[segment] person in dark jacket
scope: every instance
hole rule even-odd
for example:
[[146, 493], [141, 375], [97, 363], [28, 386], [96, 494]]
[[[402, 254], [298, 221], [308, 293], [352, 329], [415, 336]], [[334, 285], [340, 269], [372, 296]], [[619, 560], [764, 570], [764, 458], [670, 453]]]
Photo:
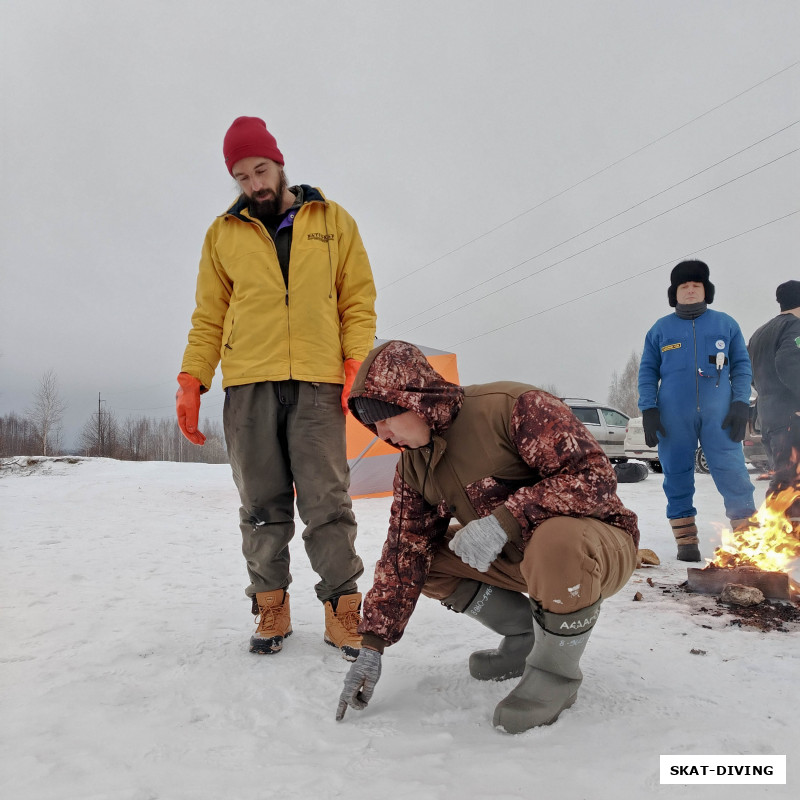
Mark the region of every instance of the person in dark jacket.
[[471, 654], [469, 665], [472, 676], [482, 681], [521, 677], [519, 684], [495, 709], [493, 724], [513, 733], [552, 723], [575, 701], [582, 678], [579, 662], [604, 599], [623, 588], [636, 566], [639, 534], [636, 516], [617, 498], [615, 472], [597, 442], [562, 401], [530, 385], [508, 381], [463, 387], [446, 381], [413, 345], [393, 340], [372, 351], [359, 369], [348, 402], [354, 417], [381, 438], [402, 450], [396, 473], [388, 535], [375, 570], [373, 587], [363, 599], [362, 648], [346, 678], [335, 718], [342, 719], [348, 706], [361, 710], [368, 704], [379, 676], [384, 649], [400, 640], [421, 593], [503, 635], [499, 647]]
[[755, 513], [754, 490], [745, 463], [741, 443], [746, 432], [752, 374], [749, 356], [739, 325], [727, 314], [708, 309], [715, 296], [708, 266], [704, 262], [692, 260], [679, 263], [671, 272], [668, 300], [675, 312], [658, 320], [647, 333], [639, 372], [638, 391], [646, 442], [649, 447], [657, 446], [664, 477], [663, 487], [667, 500], [666, 510], [677, 545], [678, 560], [697, 562], [701, 560], [694, 497], [694, 458], [698, 443], [702, 446], [713, 479], [724, 500], [726, 513], [734, 529], [746, 526], [750, 516]]
[[796, 481], [800, 443], [800, 281], [791, 280], [777, 286], [776, 297], [780, 307], [780, 313], [757, 330], [750, 339], [748, 347], [753, 369], [753, 385], [758, 393], [757, 405], [764, 445], [771, 458], [775, 472], [768, 491], [774, 494]]

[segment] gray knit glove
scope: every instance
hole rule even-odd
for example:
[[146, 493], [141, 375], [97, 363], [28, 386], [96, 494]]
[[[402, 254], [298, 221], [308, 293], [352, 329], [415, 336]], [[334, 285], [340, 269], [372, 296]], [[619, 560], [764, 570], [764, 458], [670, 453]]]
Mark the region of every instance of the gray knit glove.
[[467, 564], [480, 572], [487, 572], [490, 566], [502, 549], [508, 538], [501, 525], [493, 515], [472, 521], [455, 533], [448, 547]]
[[381, 674], [381, 652], [361, 646], [357, 660], [352, 663], [345, 679], [336, 714], [336, 721], [342, 721], [348, 705], [357, 710], [362, 710], [367, 707]]

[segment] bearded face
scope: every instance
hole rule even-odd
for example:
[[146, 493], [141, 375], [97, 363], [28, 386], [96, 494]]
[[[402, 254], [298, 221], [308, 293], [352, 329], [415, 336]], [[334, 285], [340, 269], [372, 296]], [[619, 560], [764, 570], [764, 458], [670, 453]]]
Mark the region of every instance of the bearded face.
[[248, 198], [250, 211], [254, 217], [261, 218], [273, 218], [279, 215], [282, 210], [284, 194], [287, 187], [287, 181], [283, 170], [279, 172], [277, 188], [265, 187], [253, 191], [252, 194], [245, 194]]
[[232, 174], [248, 201], [251, 213], [258, 218], [275, 218], [283, 209], [284, 197], [287, 187], [287, 181], [282, 166], [268, 158], [256, 157], [247, 157], [237, 162], [233, 167]]

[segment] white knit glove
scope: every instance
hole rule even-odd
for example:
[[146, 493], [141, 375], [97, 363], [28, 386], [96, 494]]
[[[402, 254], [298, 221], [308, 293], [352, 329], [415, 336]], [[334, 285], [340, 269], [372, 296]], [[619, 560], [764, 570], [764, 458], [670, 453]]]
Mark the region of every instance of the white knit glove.
[[448, 547], [467, 564], [480, 572], [486, 572], [502, 549], [508, 538], [501, 525], [493, 515], [472, 521], [455, 533]]

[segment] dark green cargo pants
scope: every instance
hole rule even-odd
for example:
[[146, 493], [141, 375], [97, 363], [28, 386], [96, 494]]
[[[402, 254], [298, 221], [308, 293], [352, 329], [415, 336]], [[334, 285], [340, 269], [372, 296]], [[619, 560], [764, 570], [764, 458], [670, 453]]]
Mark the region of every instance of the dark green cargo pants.
[[227, 389], [223, 416], [225, 436], [233, 475], [241, 500], [240, 526], [250, 582], [246, 595], [287, 587], [291, 582], [289, 544], [294, 535], [295, 490], [298, 514], [306, 527], [302, 536], [312, 568], [321, 578], [314, 588], [320, 601], [357, 591], [357, 580], [363, 572], [363, 563], [355, 551], [356, 525], [348, 492], [350, 479], [346, 456], [345, 421], [340, 402], [342, 385], [293, 381], [252, 383]]

